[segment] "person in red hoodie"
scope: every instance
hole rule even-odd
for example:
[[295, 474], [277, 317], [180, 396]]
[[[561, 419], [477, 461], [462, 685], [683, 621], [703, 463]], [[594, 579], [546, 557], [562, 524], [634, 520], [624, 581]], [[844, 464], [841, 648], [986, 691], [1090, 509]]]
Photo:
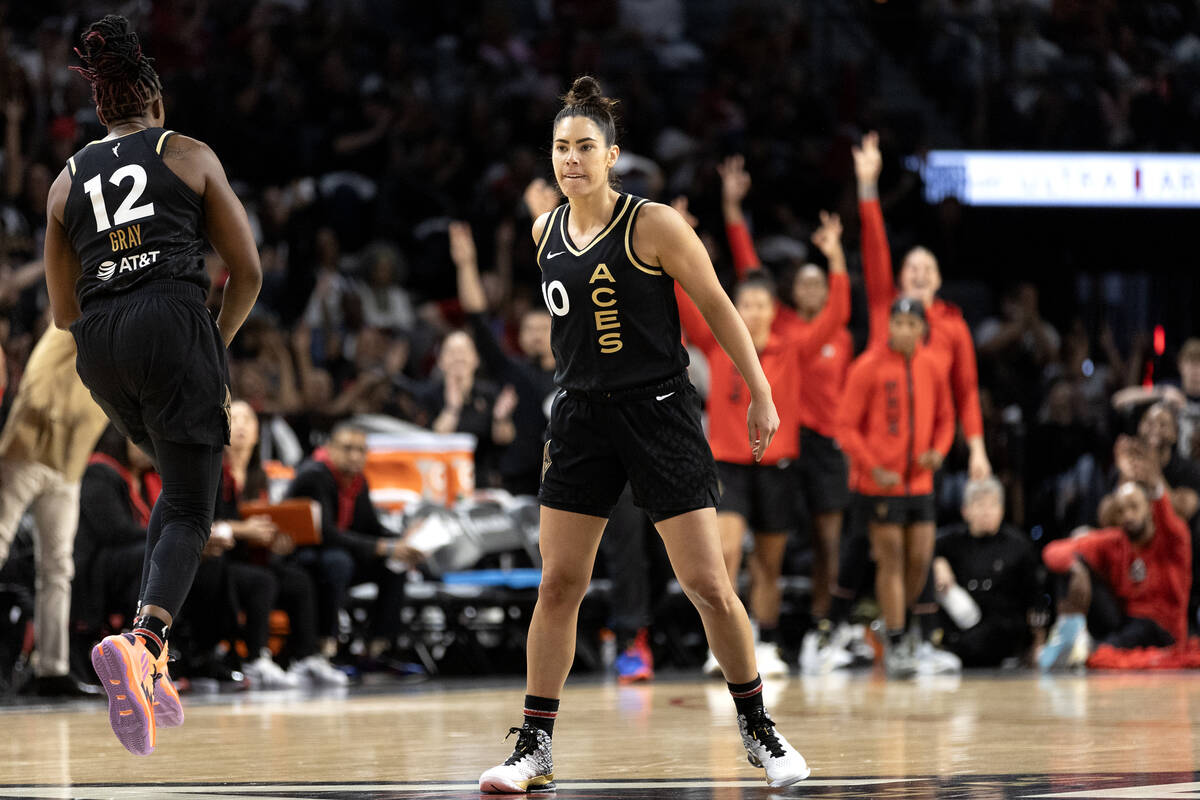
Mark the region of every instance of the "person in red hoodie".
[[890, 677], [907, 677], [915, 673], [915, 654], [903, 643], [907, 611], [924, 587], [933, 554], [936, 515], [933, 497], [933, 474], [940, 466], [954, 438], [954, 420], [949, 388], [933, 357], [920, 343], [927, 327], [921, 301], [901, 296], [892, 304], [886, 345], [871, 347], [851, 365], [837, 418], [838, 439], [851, 461], [851, 488], [859, 495], [860, 513], [866, 520], [876, 568], [876, 595], [882, 609], [887, 635], [885, 666]]
[[1042, 557], [1049, 570], [1065, 577], [1066, 589], [1059, 603], [1058, 618], [1037, 661], [1043, 671], [1081, 664], [1088, 654], [1088, 636], [1117, 648], [1165, 647], [1184, 640], [1187, 633], [1187, 608], [1191, 583], [1191, 540], [1188, 525], [1176, 514], [1159, 464], [1143, 441], [1122, 435], [1115, 448], [1116, 463], [1123, 479], [1111, 499], [1116, 525], [1047, 544]]
[[[778, 654], [776, 632], [781, 601], [779, 583], [788, 533], [796, 527], [798, 478], [794, 468], [800, 448], [802, 366], [848, 321], [850, 312], [849, 280], [840, 241], [841, 227], [839, 216], [822, 212], [820, 228], [813, 235], [814, 243], [826, 253], [830, 263], [831, 300], [810, 324], [775, 328], [778, 307], [773, 279], [763, 270], [745, 274], [735, 290], [735, 305], [749, 331], [778, 405], [782, 435], [776, 437], [757, 463], [740, 423], [750, 404], [750, 392], [732, 360], [721, 347], [696, 306], [677, 283], [675, 288], [681, 324], [688, 341], [703, 352], [709, 365], [710, 385], [708, 396], [709, 440], [717, 465], [723, 494], [716, 511], [725, 565], [735, 586], [741, 563], [743, 535], [748, 527], [756, 535], [752, 566], [751, 612], [758, 627], [757, 659], [761, 675], [786, 675], [787, 667]], [[719, 676], [720, 666], [710, 652], [704, 671]]]
[[[844, 512], [849, 504], [848, 471], [844, 455], [835, 438], [835, 416], [855, 346], [846, 321], [829, 332], [822, 313], [840, 289], [840, 279], [835, 278], [834, 258], [843, 259], [840, 237], [813, 238], [830, 265], [829, 275], [812, 262], [801, 266], [786, 289], [794, 308], [779, 304], [771, 328], [780, 335], [813, 337], [801, 357], [799, 391], [796, 397], [800, 421], [798, 474], [803, 502], [809, 515], [812, 529], [813, 562], [811, 614], [827, 635], [830, 629], [831, 591], [838, 566], [838, 548]], [[741, 206], [752, 184], [742, 156], [729, 156], [718, 168], [722, 183], [722, 207], [727, 236], [737, 274], [741, 277], [762, 268]], [[819, 636], [811, 630], [803, 652], [816, 651]], [[837, 245], [836, 255], [829, 247], [830, 242]]]

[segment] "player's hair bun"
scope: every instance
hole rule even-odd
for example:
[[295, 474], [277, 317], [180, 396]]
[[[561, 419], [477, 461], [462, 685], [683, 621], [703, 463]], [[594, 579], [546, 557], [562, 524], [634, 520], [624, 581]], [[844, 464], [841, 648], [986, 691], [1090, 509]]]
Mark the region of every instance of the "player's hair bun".
[[141, 73], [144, 58], [138, 35], [130, 30], [128, 20], [122, 16], [109, 14], [91, 27], [82, 37], [79, 54], [87, 67], [99, 78], [111, 81], [136, 81]]
[[611, 98], [604, 96], [599, 83], [595, 78], [586, 75], [576, 78], [567, 94], [562, 98], [564, 106], [576, 108], [592, 108], [601, 109], [611, 114], [617, 101]]

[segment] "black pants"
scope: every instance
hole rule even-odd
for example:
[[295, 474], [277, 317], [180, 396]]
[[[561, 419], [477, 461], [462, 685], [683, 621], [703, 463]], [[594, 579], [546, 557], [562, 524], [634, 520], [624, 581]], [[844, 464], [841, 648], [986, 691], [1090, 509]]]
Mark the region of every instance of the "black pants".
[[224, 557], [204, 558], [199, 564], [187, 595], [172, 630], [172, 646], [176, 652], [187, 652], [195, 656], [212, 652], [222, 640], [232, 640], [238, 636], [238, 603], [228, 564]]
[[257, 658], [268, 645], [270, 612], [275, 607], [279, 591], [279, 584], [273, 571], [265, 567], [247, 563], [233, 561], [228, 564], [229, 578], [238, 607], [244, 619], [241, 628], [242, 637], [251, 659]]
[[301, 548], [293, 557], [295, 563], [309, 572], [316, 588], [317, 629], [320, 636], [335, 637], [338, 631], [338, 611], [347, 607], [349, 587], [358, 583], [374, 582], [378, 587], [378, 595], [370, 615], [369, 634], [375, 638], [394, 638], [400, 631], [400, 617], [404, 594], [404, 576], [391, 572], [380, 559], [356, 559], [348, 550], [330, 546]]
[[276, 607], [287, 613], [289, 620], [288, 653], [294, 658], [303, 658], [317, 652], [317, 620], [316, 591], [312, 578], [304, 568], [288, 561], [274, 560], [269, 567], [278, 586]]
[[[865, 589], [869, 589], [874, 579], [874, 564], [870, 552], [870, 542], [866, 516], [855, 494], [846, 511], [845, 522], [839, 542], [839, 554], [837, 580], [834, 589], [834, 617], [841, 617], [848, 614], [853, 601]], [[838, 607], [845, 608], [842, 614], [837, 613]], [[834, 622], [844, 622], [845, 618], [836, 618]]]
[[998, 615], [986, 616], [975, 626], [965, 631], [960, 630], [943, 611], [938, 617], [945, 633], [944, 646], [961, 659], [965, 667], [997, 667], [1007, 658], [1021, 654], [1031, 643], [1030, 631], [1024, 619], [1006, 617]]

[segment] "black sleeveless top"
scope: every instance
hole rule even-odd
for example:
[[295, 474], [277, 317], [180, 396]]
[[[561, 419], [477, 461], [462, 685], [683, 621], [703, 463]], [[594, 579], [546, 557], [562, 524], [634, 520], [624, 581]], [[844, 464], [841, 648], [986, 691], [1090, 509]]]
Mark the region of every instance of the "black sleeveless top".
[[81, 273], [75, 291], [82, 309], [93, 298], [116, 295], [155, 280], [174, 280], [195, 284], [207, 293], [209, 281], [202, 257], [204, 221], [203, 200], [162, 161], [161, 152], [172, 131], [152, 127], [114, 139], [91, 142], [67, 161], [71, 184], [64, 211], [65, 230], [80, 261]]
[[636, 216], [647, 200], [623, 193], [618, 197], [610, 223], [587, 245], [578, 249], [568, 236], [569, 203], [552, 211], [537, 250], [537, 262], [542, 272], [542, 294], [552, 316], [552, 347], [557, 363], [555, 382], [562, 389], [588, 391], [613, 391], [658, 384], [685, 371], [689, 360], [682, 343], [673, 279], [661, 269], [639, 260], [631, 247]]

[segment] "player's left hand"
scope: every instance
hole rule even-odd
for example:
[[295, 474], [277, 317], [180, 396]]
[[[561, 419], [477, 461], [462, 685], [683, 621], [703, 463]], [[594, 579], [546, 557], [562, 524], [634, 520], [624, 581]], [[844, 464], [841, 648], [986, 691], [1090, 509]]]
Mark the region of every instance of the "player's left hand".
[[771, 399], [761, 400], [752, 398], [747, 413], [747, 419], [749, 438], [755, 462], [760, 461], [779, 427], [780, 421], [775, 405]]

